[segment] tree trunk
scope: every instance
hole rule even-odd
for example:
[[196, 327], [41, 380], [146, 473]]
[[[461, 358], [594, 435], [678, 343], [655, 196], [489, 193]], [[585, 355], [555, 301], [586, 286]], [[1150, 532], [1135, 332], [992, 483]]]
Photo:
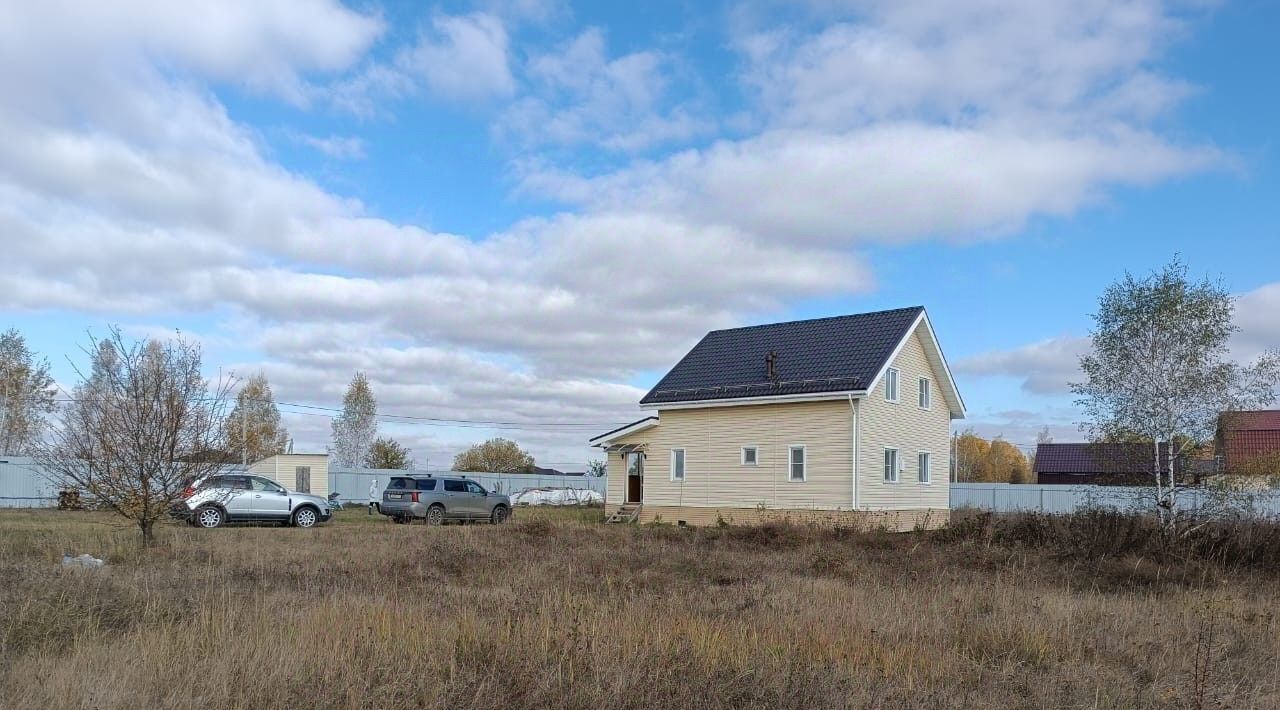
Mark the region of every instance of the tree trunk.
[[138, 522], [141, 533], [144, 546], [149, 546], [154, 543], [154, 520], [146, 519], [141, 519]]

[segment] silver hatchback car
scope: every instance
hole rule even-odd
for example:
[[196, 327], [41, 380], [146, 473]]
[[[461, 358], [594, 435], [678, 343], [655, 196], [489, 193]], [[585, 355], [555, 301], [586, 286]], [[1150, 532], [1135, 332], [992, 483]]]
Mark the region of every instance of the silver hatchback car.
[[202, 528], [215, 528], [227, 523], [250, 522], [276, 522], [303, 528], [308, 528], [329, 520], [332, 514], [328, 501], [322, 497], [288, 490], [279, 484], [265, 477], [243, 474], [218, 474], [197, 482], [188, 489], [184, 500], [174, 506], [173, 515]]
[[488, 491], [474, 481], [459, 477], [443, 477], [406, 475], [391, 478], [382, 496], [380, 511], [400, 524], [422, 518], [428, 525], [440, 525], [447, 520], [468, 521], [484, 520], [496, 524], [504, 523], [510, 516], [512, 508], [509, 496]]

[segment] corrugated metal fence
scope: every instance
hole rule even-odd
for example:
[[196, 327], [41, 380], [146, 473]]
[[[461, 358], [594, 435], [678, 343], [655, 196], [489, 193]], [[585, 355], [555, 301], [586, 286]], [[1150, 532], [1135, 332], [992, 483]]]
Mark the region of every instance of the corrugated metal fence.
[[[421, 474], [464, 476], [477, 482], [488, 490], [509, 495], [536, 488], [567, 488], [591, 490], [604, 497], [606, 489], [606, 479], [601, 477], [490, 473], [461, 473], [446, 471], [413, 471], [366, 469], [329, 469], [329, 490], [338, 492], [341, 500], [346, 503], [368, 504], [370, 483], [376, 480], [379, 492], [384, 488], [391, 477], [408, 473]], [[57, 505], [57, 490], [43, 475], [31, 458], [9, 456], [0, 458], [0, 507], [51, 507]]]
[[31, 458], [11, 456], [2, 456], [0, 460], [0, 508], [24, 507], [48, 507], [57, 505], [57, 490], [44, 476]]
[[[1154, 487], [1142, 487], [984, 483], [951, 483], [950, 488], [951, 509], [974, 508], [996, 512], [1038, 511], [1048, 513], [1068, 513], [1087, 508], [1106, 508], [1148, 513], [1153, 507]], [[1280, 491], [1241, 492], [1228, 495], [1211, 488], [1179, 490], [1179, 507], [1186, 512], [1208, 512], [1263, 517], [1280, 518]]]
[[370, 485], [374, 480], [380, 494], [392, 476], [408, 474], [442, 476], [462, 476], [475, 481], [489, 491], [511, 495], [530, 489], [541, 488], [567, 488], [591, 490], [604, 497], [608, 480], [604, 477], [546, 475], [440, 471], [381, 469], [338, 469], [330, 468], [330, 491], [338, 491], [340, 500], [345, 503], [368, 504]]

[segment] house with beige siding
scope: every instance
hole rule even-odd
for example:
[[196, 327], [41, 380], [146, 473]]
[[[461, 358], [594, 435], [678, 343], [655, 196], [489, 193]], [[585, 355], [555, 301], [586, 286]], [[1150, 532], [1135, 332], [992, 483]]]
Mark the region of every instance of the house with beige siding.
[[924, 307], [911, 308], [714, 331], [708, 334], [639, 401], [652, 414], [589, 441], [606, 452], [608, 468], [606, 511], [612, 520], [662, 521], [677, 524], [749, 523], [777, 519], [883, 526], [902, 530], [943, 525], [949, 518], [950, 422], [965, 417], [964, 404]]

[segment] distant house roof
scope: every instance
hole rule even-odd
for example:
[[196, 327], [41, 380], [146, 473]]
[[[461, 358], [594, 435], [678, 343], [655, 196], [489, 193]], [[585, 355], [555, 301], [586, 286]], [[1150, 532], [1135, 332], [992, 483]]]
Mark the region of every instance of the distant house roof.
[[[917, 306], [893, 310], [711, 331], [641, 399], [641, 406], [764, 397], [864, 391], [870, 389], [908, 334], [924, 316], [924, 307]], [[939, 383], [954, 412], [962, 414], [963, 405], [947, 371], [945, 383]], [[937, 365], [944, 371], [947, 365], [937, 349]], [[929, 343], [936, 349], [930, 330]]]
[[[1038, 445], [1033, 471], [1038, 474], [1101, 475], [1118, 474], [1152, 473], [1152, 445], [1139, 443], [1043, 443]], [[1160, 448], [1162, 471], [1167, 472], [1169, 451], [1167, 443], [1161, 443]]]
[[1280, 410], [1225, 412], [1220, 417], [1221, 442], [1223, 449], [1222, 453], [1228, 468], [1262, 456], [1280, 454]]

